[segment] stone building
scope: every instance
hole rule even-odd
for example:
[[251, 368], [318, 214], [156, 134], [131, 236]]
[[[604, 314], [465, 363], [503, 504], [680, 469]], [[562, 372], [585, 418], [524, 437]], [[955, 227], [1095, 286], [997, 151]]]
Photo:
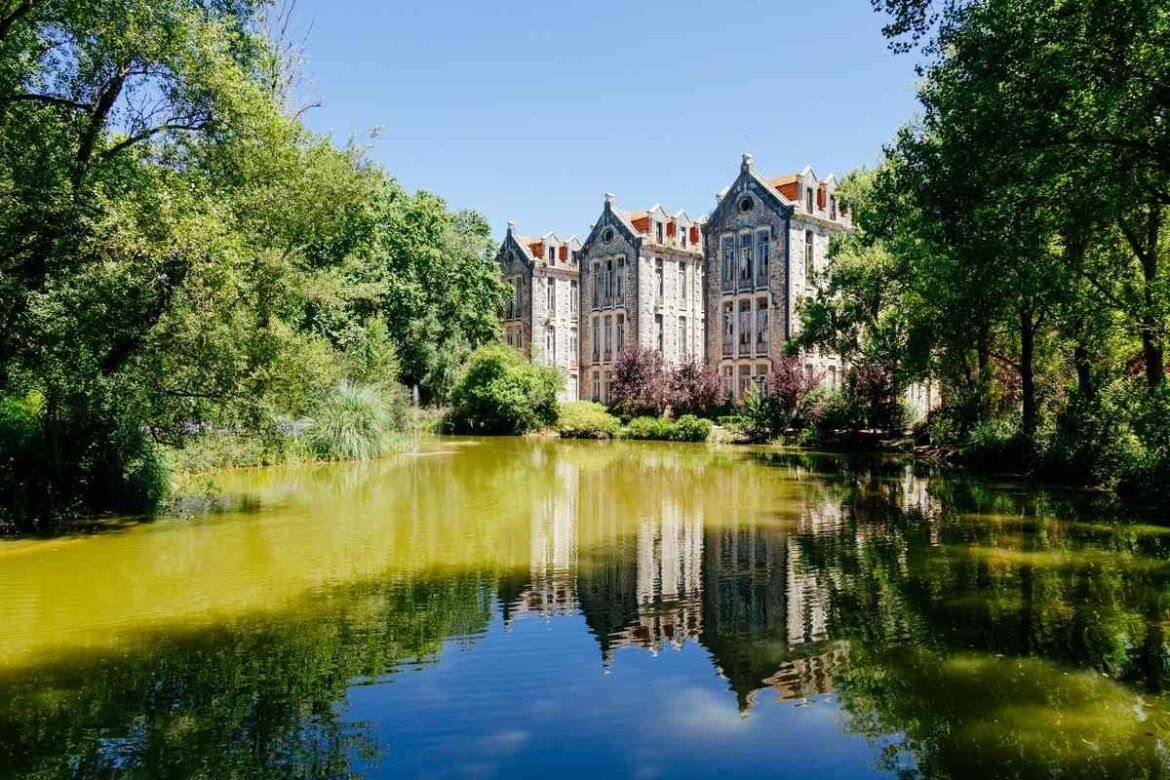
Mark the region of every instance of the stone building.
[[502, 326], [505, 343], [522, 351], [536, 362], [561, 368], [566, 378], [565, 389], [560, 396], [561, 400], [576, 400], [578, 396], [578, 323], [579, 289], [578, 256], [582, 245], [575, 236], [562, 240], [551, 232], [541, 237], [520, 236], [515, 231], [515, 222], [509, 222], [507, 234], [497, 255], [503, 279], [512, 293], [502, 312]]
[[669, 215], [659, 204], [646, 211], [631, 213], [617, 209], [613, 195], [606, 195], [603, 211], [580, 250], [581, 267], [580, 307], [583, 314], [580, 344], [581, 398], [607, 402], [616, 358], [629, 345], [659, 350], [670, 364], [692, 359], [703, 360], [704, 309], [703, 304], [703, 245], [701, 224], [680, 211]]
[[[739, 175], [729, 187], [717, 195], [717, 206], [704, 223], [707, 328], [705, 350], [707, 363], [719, 371], [726, 392], [739, 401], [749, 392], [753, 382], [761, 381], [782, 356], [787, 342], [796, 334], [799, 324], [796, 314], [800, 301], [813, 296], [825, 267], [830, 237], [851, 227], [848, 212], [836, 202], [836, 178], [819, 179], [808, 166], [799, 173], [769, 178], [757, 173], [751, 155], [744, 155]], [[828, 389], [836, 389], [843, 373], [839, 357], [812, 351], [799, 357], [806, 372], [821, 374]]]

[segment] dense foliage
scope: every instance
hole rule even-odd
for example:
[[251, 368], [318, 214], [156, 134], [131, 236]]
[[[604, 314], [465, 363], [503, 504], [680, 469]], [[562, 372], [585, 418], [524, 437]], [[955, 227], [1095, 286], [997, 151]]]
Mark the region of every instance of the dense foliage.
[[614, 368], [614, 378], [610, 393], [611, 407], [626, 418], [641, 415], [662, 415], [669, 410], [676, 414], [707, 414], [722, 401], [722, 392], [719, 376], [715, 369], [695, 360], [687, 361], [674, 366], [667, 365], [660, 351], [631, 344], [616, 357]]
[[874, 0], [875, 6], [891, 15], [887, 31], [896, 48], [920, 53], [922, 119], [898, 132], [878, 170], [855, 174], [842, 184], [840, 198], [852, 208], [857, 231], [835, 242], [822, 296], [801, 308], [804, 345], [832, 348], [873, 372], [875, 411], [914, 381], [933, 376], [941, 385], [942, 405], [923, 432], [936, 442], [1000, 467], [1024, 467], [1071, 480], [1148, 488], [1167, 473], [1170, 444], [1165, 424], [1166, 342], [1170, 321], [1167, 209], [1170, 205], [1170, 15], [1165, 0], [987, 0], [952, 2]]
[[476, 213], [452, 213], [433, 194], [409, 194], [353, 146], [339, 148], [301, 125], [283, 46], [264, 23], [264, 3], [196, 0], [27, 0], [0, 6], [0, 401], [0, 524], [41, 531], [78, 512], [148, 510], [166, 488], [157, 448], [212, 429], [240, 435], [269, 435], [281, 422], [310, 416], [346, 380], [389, 387], [399, 381], [420, 386], [424, 397], [443, 397], [462, 356], [495, 334], [499, 287], [487, 224]]
[[472, 434], [521, 434], [539, 430], [554, 425], [558, 417], [557, 393], [563, 388], [564, 377], [555, 369], [534, 364], [513, 348], [498, 344], [482, 346], [474, 351], [460, 370], [450, 394], [451, 406], [447, 419], [447, 426], [452, 432]]

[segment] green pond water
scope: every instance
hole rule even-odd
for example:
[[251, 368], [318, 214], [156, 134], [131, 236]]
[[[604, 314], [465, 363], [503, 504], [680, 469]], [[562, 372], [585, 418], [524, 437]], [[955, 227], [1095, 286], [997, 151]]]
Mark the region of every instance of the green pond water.
[[1080, 498], [1011, 485], [941, 477], [907, 463], [702, 446], [515, 439], [434, 439], [412, 454], [371, 463], [237, 471], [190, 479], [177, 517], [73, 538], [0, 543], [0, 777], [332, 777], [703, 776], [1150, 777], [1170, 774], [1170, 651], [1170, 528], [1095, 511]]

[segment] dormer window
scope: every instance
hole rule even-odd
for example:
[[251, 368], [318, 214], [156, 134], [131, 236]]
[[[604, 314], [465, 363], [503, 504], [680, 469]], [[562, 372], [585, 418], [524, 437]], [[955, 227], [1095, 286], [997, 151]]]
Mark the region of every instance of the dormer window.
[[837, 205], [835, 195], [829, 195], [830, 219], [837, 219]]
[[751, 198], [743, 198], [739, 204], [740, 211], [745, 213], [750, 211], [753, 207], [753, 203]]
[[608, 228], [604, 230], [602, 236], [603, 240], [607, 243], [611, 242], [614, 237], [614, 232], [612, 228]]
[[656, 240], [658, 244], [664, 244], [664, 230], [663, 223], [659, 222], [655, 222], [656, 232]]
[[814, 212], [814, 193], [813, 188], [809, 187], [806, 190], [806, 209], [810, 214]]
[[555, 247], [551, 246], [548, 249], [548, 259], [549, 263], [555, 263]]

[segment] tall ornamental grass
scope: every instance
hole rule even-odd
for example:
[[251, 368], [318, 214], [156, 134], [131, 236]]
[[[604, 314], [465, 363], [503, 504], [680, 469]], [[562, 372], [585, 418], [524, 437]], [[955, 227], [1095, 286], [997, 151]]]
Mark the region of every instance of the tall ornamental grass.
[[397, 394], [375, 385], [366, 385], [344, 382], [317, 406], [306, 434], [311, 451], [319, 457], [329, 459], [369, 459], [383, 455], [397, 447], [403, 441], [400, 435], [405, 414], [405, 403]]

